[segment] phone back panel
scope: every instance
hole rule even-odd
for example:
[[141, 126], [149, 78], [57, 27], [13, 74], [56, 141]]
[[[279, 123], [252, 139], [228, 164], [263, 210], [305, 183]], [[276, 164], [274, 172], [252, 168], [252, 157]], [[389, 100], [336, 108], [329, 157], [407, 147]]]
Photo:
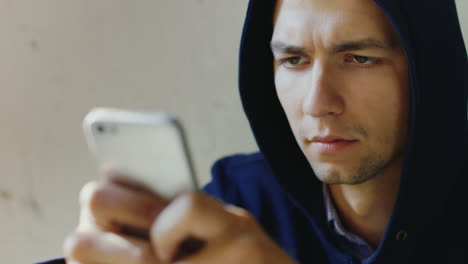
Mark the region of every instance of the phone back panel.
[[84, 122], [85, 134], [90, 148], [98, 163], [99, 168], [102, 172], [110, 170], [133, 182], [142, 184], [166, 198], [170, 198], [184, 190], [194, 190], [196, 185], [185, 140], [181, 129], [174, 118], [165, 113], [157, 112], [135, 112], [120, 110], [96, 109], [89, 113]]

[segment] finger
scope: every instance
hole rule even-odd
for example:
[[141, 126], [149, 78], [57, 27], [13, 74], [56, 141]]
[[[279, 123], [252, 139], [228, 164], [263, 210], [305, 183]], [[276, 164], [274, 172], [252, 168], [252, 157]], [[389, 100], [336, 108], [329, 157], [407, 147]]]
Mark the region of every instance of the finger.
[[80, 211], [79, 224], [77, 229], [86, 230], [96, 229], [97, 228], [96, 224], [96, 220], [94, 216], [92, 214], [89, 208], [89, 202], [91, 199], [92, 195], [95, 191], [97, 189], [98, 183], [94, 181], [85, 184], [80, 191], [79, 197], [80, 205]]
[[77, 229], [77, 231], [88, 231], [95, 230], [102, 231], [113, 232], [117, 233], [119, 230], [115, 222], [108, 221], [101, 218], [96, 218], [91, 211], [90, 206], [90, 201], [92, 197], [98, 188], [98, 182], [89, 182], [84, 186], [80, 192], [80, 205], [81, 203], [79, 222]]
[[98, 185], [99, 184], [95, 181], [90, 181], [92, 182], [87, 182], [81, 189], [79, 194], [79, 198], [80, 206], [82, 206], [86, 204], [90, 201], [92, 194], [96, 189]]
[[160, 215], [156, 220], [152, 227], [150, 235], [155, 249], [159, 257], [164, 260], [173, 260], [176, 256], [180, 255], [180, 247], [187, 238], [194, 238], [209, 243], [213, 240], [228, 240], [228, 237], [232, 237], [240, 228], [244, 228], [246, 221], [225, 208], [223, 204], [214, 199], [202, 194], [191, 193], [183, 195], [174, 200]]
[[156, 217], [162, 209], [166, 206], [166, 202], [158, 197], [147, 192], [140, 192], [134, 189], [127, 188], [111, 181], [105, 181], [97, 186], [91, 193], [89, 202], [89, 206], [97, 224], [104, 227], [108, 227], [113, 226], [117, 223], [140, 229], [148, 230]]
[[260, 229], [251, 229], [245, 231], [234, 238], [227, 240], [219, 240], [208, 243], [204, 249], [198, 253], [175, 262], [174, 264], [190, 263], [191, 264], [216, 264], [220, 263], [227, 264], [250, 263], [271, 263], [294, 264], [297, 262], [292, 258], [272, 240]]
[[132, 190], [142, 193], [147, 193], [147, 194], [156, 196], [162, 199], [161, 197], [156, 194], [153, 190], [147, 186], [141, 183], [130, 177], [121, 174], [115, 171], [109, 170], [107, 170], [103, 178], [104, 181], [108, 181], [116, 184], [126, 188]]
[[122, 237], [112, 233], [94, 232], [76, 232], [67, 238], [64, 244], [64, 250], [66, 258], [73, 262], [81, 263], [118, 264], [126, 264], [130, 263], [139, 264], [157, 264], [162, 263], [156, 257], [149, 243], [134, 239]]
[[[220, 263], [227, 264], [250, 263], [275, 263], [272, 261], [267, 261], [265, 251], [259, 235], [251, 234], [245, 234], [235, 239], [217, 241], [213, 241], [206, 246], [203, 250], [198, 253], [175, 262], [174, 264], [180, 263], [201, 264], [216, 264]], [[268, 254], [275, 253], [270, 250]], [[274, 262], [279, 263], [281, 262]]]
[[88, 263], [90, 262], [86, 263], [81, 263], [76, 261], [72, 259], [65, 259], [66, 262], [64, 263], [69, 264], [102, 264], [100, 263], [94, 263], [96, 262]]

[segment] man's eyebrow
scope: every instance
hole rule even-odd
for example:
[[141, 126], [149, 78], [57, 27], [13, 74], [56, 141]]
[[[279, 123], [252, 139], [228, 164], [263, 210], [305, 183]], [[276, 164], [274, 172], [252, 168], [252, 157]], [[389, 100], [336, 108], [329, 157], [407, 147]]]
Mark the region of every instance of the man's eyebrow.
[[303, 47], [291, 45], [285, 43], [280, 41], [271, 41], [270, 45], [271, 47], [272, 52], [275, 53], [275, 52], [289, 54], [306, 54], [308, 50]]
[[368, 49], [375, 49], [392, 50], [394, 46], [383, 41], [371, 38], [367, 38], [365, 39], [353, 41], [347, 41], [335, 44], [332, 48], [332, 52], [334, 53], [338, 53], [348, 51], [354, 51]]
[[[394, 46], [390, 44], [383, 41], [371, 38], [366, 38], [366, 39], [341, 42], [333, 45], [331, 49], [331, 53], [338, 53], [348, 51], [354, 51], [368, 49], [375, 49], [392, 50]], [[290, 45], [284, 42], [280, 41], [271, 41], [270, 45], [272, 52], [284, 53], [289, 54], [307, 54], [307, 49], [300, 46]]]

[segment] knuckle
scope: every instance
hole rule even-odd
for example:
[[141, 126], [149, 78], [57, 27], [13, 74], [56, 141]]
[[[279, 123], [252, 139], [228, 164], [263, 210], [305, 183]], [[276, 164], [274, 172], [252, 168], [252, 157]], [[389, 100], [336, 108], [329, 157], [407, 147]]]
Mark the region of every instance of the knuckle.
[[80, 211], [79, 224], [78, 222], [77, 230], [86, 230], [90, 228], [95, 228], [96, 226], [96, 219], [92, 214], [89, 209], [89, 207], [82, 207]]
[[230, 205], [227, 205], [225, 208], [228, 212], [232, 218], [233, 222], [233, 226], [235, 225], [237, 230], [242, 232], [246, 231], [250, 232], [250, 231], [258, 229], [259, 227], [255, 218], [250, 212], [242, 208]]
[[93, 181], [86, 183], [81, 189], [79, 195], [79, 199], [81, 207], [82, 206], [88, 204], [91, 198], [91, 195], [97, 187], [97, 182]]
[[66, 258], [77, 260], [82, 260], [89, 250], [93, 247], [94, 243], [94, 239], [93, 239], [92, 235], [86, 233], [80, 232], [74, 232], [65, 239], [63, 250]]
[[103, 201], [105, 201], [109, 196], [109, 189], [104, 185], [97, 185], [93, 188], [95, 189], [90, 190], [88, 205], [92, 212], [95, 214], [100, 212], [102, 208]]
[[244, 226], [251, 228], [254, 227], [258, 227], [258, 224], [256, 218], [249, 212], [243, 209], [244, 213], [237, 217], [239, 217], [240, 221], [244, 223]]
[[233, 214], [233, 215], [237, 217], [241, 220], [248, 222], [254, 222], [256, 221], [254, 217], [250, 212], [245, 209], [235, 206], [231, 205], [227, 205], [226, 208], [226, 210]]
[[203, 198], [201, 195], [194, 193], [183, 193], [176, 198], [157, 216], [155, 224], [152, 227], [152, 234], [156, 240], [162, 239], [165, 237], [164, 234], [168, 234], [175, 226], [185, 225], [183, 224], [190, 220], [199, 219], [205, 203]]
[[190, 202], [193, 207], [196, 207], [203, 206], [206, 202], [204, 198], [205, 198], [204, 196], [198, 193], [196, 193], [192, 192], [192, 193], [185, 194], [187, 198]]
[[181, 203], [182, 204], [186, 204], [186, 214], [187, 216], [191, 216], [200, 212], [207, 206], [207, 199], [203, 195], [198, 193], [190, 192], [191, 193], [186, 193], [177, 198], [177, 202]]

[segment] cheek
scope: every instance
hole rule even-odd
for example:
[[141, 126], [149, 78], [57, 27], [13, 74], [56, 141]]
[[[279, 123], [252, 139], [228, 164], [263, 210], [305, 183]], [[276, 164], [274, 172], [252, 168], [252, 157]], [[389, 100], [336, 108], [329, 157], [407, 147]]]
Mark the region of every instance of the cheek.
[[281, 70], [278, 70], [275, 76], [276, 93], [285, 112], [288, 117], [295, 117], [301, 114], [301, 106], [302, 98], [304, 98], [304, 92], [302, 88], [301, 82], [302, 78], [293, 74], [281, 74]]
[[295, 127], [295, 125], [300, 119], [302, 115], [301, 106], [301, 101], [304, 96], [301, 87], [300, 82], [300, 78], [297, 76], [285, 75], [287, 74], [282, 75], [277, 73], [275, 76], [275, 80], [276, 92], [279, 99], [282, 107], [286, 115], [291, 126]]
[[357, 116], [367, 131], [371, 140], [372, 144], [385, 144], [391, 146], [387, 148], [398, 147], [401, 145], [405, 138], [407, 124], [408, 106], [408, 79], [406, 71], [406, 67], [387, 67], [380, 71], [356, 81], [353, 90], [359, 90], [360, 92], [355, 92], [348, 95], [351, 100], [348, 105], [354, 105], [353, 110], [349, 110]]

